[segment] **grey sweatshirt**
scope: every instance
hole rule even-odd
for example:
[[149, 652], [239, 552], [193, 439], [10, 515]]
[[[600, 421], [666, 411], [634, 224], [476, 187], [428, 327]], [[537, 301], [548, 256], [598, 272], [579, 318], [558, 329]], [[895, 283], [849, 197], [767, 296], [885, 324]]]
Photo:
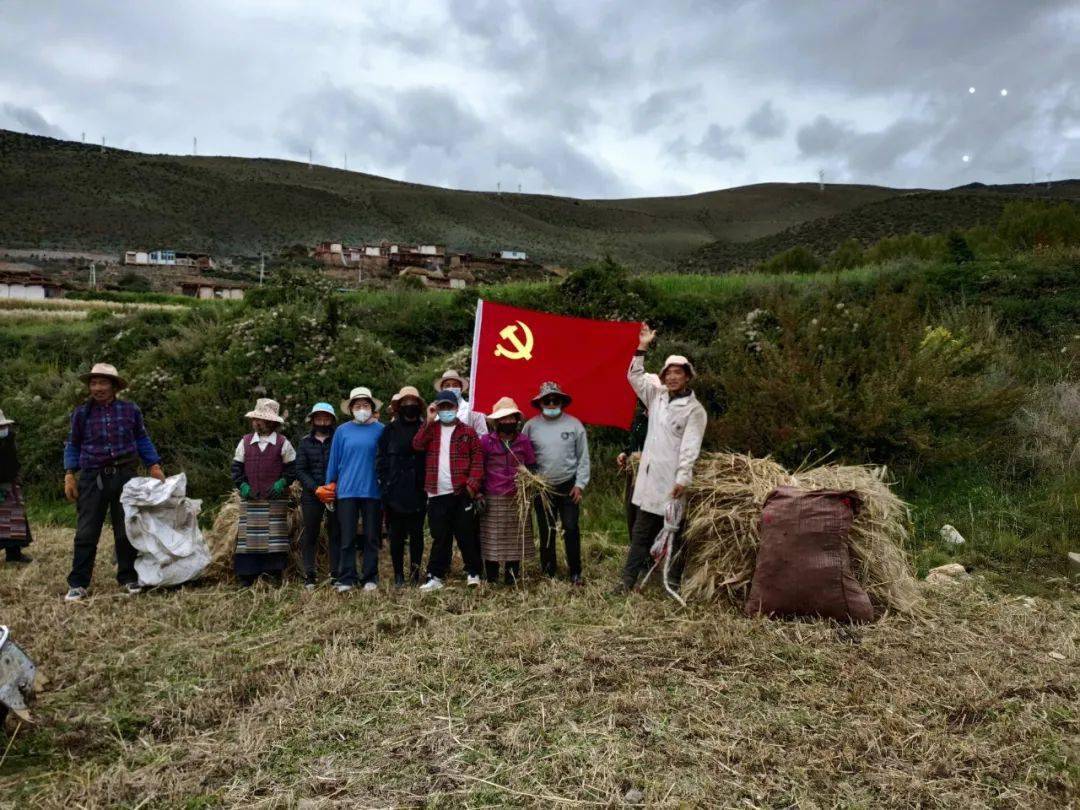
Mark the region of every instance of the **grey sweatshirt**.
[[535, 450], [540, 474], [554, 484], [560, 484], [574, 479], [575, 485], [583, 489], [588, 485], [590, 478], [590, 463], [586, 431], [582, 423], [571, 415], [564, 413], [554, 420], [545, 419], [542, 415], [532, 418], [525, 424], [523, 432], [532, 442]]

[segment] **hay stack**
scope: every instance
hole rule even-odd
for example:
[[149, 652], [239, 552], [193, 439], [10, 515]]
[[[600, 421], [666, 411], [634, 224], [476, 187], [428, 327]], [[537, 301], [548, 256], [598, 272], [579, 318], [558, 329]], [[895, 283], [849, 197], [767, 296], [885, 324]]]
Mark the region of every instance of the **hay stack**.
[[909, 510], [884, 481], [884, 469], [867, 466], [823, 465], [790, 473], [773, 460], [728, 453], [703, 454], [695, 469], [695, 481], [690, 490], [686, 522], [686, 537], [690, 554], [682, 592], [689, 597], [709, 600], [724, 596], [744, 600], [753, 575], [759, 538], [759, 517], [766, 497], [780, 484], [810, 489], [854, 490], [863, 502], [854, 520], [850, 543], [856, 576], [876, 606], [908, 614], [917, 611], [921, 600], [910, 562], [903, 548], [908, 536]]

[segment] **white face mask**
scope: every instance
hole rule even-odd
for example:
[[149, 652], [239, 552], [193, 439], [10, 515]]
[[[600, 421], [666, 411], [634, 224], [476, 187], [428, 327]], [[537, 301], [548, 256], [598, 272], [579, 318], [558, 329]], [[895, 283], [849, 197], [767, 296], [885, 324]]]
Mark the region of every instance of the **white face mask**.
[[370, 408], [360, 407], [353, 410], [353, 416], [355, 421], [361, 423], [365, 423], [371, 418], [372, 412]]
[[6, 425], [5, 427], [0, 427], [0, 439], [6, 438], [9, 434], [10, 430]]

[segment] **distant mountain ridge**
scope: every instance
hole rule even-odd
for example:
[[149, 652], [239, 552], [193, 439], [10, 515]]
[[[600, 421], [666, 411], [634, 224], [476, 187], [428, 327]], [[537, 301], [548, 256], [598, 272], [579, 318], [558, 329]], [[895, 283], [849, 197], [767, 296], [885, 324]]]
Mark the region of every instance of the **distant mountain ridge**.
[[[612, 200], [587, 200], [544, 195], [462, 191], [398, 181], [367, 174], [274, 159], [151, 155], [0, 130], [0, 246], [113, 250], [162, 247], [236, 256], [329, 240], [355, 243], [385, 239], [442, 243], [457, 251], [523, 250], [545, 264], [579, 265], [608, 255], [640, 271], [691, 269], [709, 272], [726, 271], [767, 246], [805, 237], [824, 243], [831, 233], [875, 222], [876, 233], [889, 229], [890, 216], [898, 222], [920, 219], [908, 209], [932, 200], [988, 195], [995, 200], [981, 208], [988, 217], [997, 199], [1025, 193], [1020, 186], [926, 192], [861, 185], [830, 185], [822, 193], [814, 183], [768, 183], [683, 196]], [[969, 217], [964, 205], [946, 203], [939, 213], [925, 217], [936, 222]], [[821, 234], [813, 223], [830, 223]], [[913, 204], [902, 202], [914, 193]]]

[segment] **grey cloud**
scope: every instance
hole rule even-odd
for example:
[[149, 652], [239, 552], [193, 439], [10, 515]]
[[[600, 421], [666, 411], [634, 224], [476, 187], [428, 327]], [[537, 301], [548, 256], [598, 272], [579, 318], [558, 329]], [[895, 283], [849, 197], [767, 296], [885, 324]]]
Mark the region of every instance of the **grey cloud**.
[[828, 160], [845, 167], [857, 176], [874, 176], [893, 169], [902, 158], [929, 144], [934, 136], [935, 128], [932, 123], [910, 119], [901, 119], [878, 131], [857, 131], [850, 123], [837, 121], [823, 115], [798, 130], [796, 140], [802, 155], [807, 158]]
[[764, 140], [779, 138], [787, 131], [787, 118], [783, 113], [774, 108], [771, 100], [767, 100], [749, 115], [744, 123], [745, 130], [759, 139]]
[[638, 134], [645, 134], [674, 119], [681, 120], [685, 117], [679, 114], [683, 106], [699, 99], [703, 93], [700, 84], [688, 87], [671, 88], [654, 92], [634, 108], [631, 114], [631, 129]]
[[4, 102], [0, 107], [0, 128], [7, 128], [37, 135], [42, 135], [61, 139], [67, 137], [63, 130], [51, 124], [36, 110], [32, 108]]
[[706, 131], [698, 145], [697, 150], [703, 154], [717, 161], [722, 161], [736, 159], [741, 159], [745, 157], [745, 150], [740, 146], [732, 141], [734, 130], [729, 127], [722, 127], [713, 123]]

